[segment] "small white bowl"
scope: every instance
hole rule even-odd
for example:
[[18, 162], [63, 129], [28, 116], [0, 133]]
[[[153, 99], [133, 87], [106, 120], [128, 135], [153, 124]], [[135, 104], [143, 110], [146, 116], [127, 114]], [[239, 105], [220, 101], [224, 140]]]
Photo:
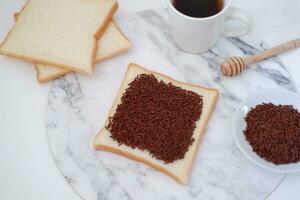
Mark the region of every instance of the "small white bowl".
[[262, 103], [272, 103], [276, 105], [280, 104], [285, 105], [291, 105], [300, 111], [300, 96], [295, 93], [286, 90], [280, 89], [274, 90], [267, 90], [261, 91], [255, 94], [251, 94], [241, 105], [239, 109], [235, 112], [233, 120], [233, 129], [234, 137], [237, 145], [244, 155], [250, 160], [259, 166], [276, 172], [285, 173], [289, 173], [300, 172], [300, 162], [295, 163], [291, 164], [277, 165], [267, 161], [257, 155], [252, 149], [252, 148], [246, 139], [243, 131], [245, 130], [246, 126], [245, 118], [250, 109], [255, 106]]

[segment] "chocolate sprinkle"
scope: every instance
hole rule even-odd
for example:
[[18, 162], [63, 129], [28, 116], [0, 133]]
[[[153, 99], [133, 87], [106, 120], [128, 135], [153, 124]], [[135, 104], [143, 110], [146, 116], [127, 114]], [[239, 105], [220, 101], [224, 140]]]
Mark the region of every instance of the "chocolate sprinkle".
[[265, 103], [256, 106], [255, 108], [252, 108], [245, 118], [247, 125], [246, 130], [244, 130], [244, 133], [248, 142], [249, 142], [255, 152], [261, 157], [268, 161], [278, 165], [281, 164], [285, 164], [294, 163], [300, 161], [300, 113], [290, 105], [279, 105], [277, 106], [271, 103]]
[[158, 81], [154, 75], [141, 74], [134, 79], [124, 93], [113, 117], [109, 117], [109, 123], [106, 128], [111, 132], [111, 137], [120, 144], [124, 144], [133, 148], [137, 148], [141, 150], [148, 150], [152, 156], [167, 163], [171, 163], [179, 159], [183, 159], [194, 139], [192, 138], [196, 123], [199, 119], [201, 114], [203, 105], [202, 96], [175, 86], [170, 83], [167, 84], [162, 81]]

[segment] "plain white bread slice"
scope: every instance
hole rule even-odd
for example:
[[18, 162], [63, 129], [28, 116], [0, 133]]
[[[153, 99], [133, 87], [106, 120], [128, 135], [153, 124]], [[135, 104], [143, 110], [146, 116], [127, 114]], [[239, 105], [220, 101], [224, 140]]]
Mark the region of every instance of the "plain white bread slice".
[[[130, 64], [127, 71], [118, 94], [109, 112], [104, 126], [94, 139], [94, 147], [97, 149], [103, 150], [115, 153], [146, 164], [168, 175], [180, 183], [185, 184], [187, 183], [192, 167], [193, 161], [195, 157], [200, 141], [205, 130], [210, 117], [214, 109], [218, 96], [218, 90], [203, 87], [173, 80], [173, 79], [165, 75], [155, 72], [149, 71], [146, 69], [135, 64]], [[137, 148], [134, 149], [123, 144], [121, 145], [110, 137], [111, 133], [105, 128], [109, 122], [109, 117], [113, 116], [118, 106], [121, 102], [121, 97], [130, 84], [139, 74], [153, 74], [159, 80], [175, 85], [187, 90], [192, 91], [202, 96], [203, 100], [203, 104], [202, 113], [199, 120], [196, 123], [196, 127], [193, 134], [194, 141], [183, 159], [172, 162], [173, 163], [165, 164], [164, 162], [153, 157], [146, 151], [142, 151]]]
[[0, 47], [0, 53], [6, 55], [27, 60], [33, 62], [41, 63], [51, 65], [89, 74], [93, 72], [97, 46], [97, 39], [102, 35], [118, 5], [116, 0], [28, 0], [21, 13], [18, 20]]
[[49, 65], [39, 64], [35, 63], [34, 65], [36, 72], [36, 77], [39, 83], [44, 83], [48, 81], [53, 80], [64, 75], [69, 73], [72, 72], [71, 70], [60, 68]]
[[[95, 61], [98, 62], [105, 60], [122, 53], [129, 49], [131, 45], [129, 41], [126, 37], [121, 31], [116, 24], [112, 21], [108, 26], [107, 28], [101, 37], [98, 41], [98, 49], [96, 55]], [[37, 73], [37, 79], [40, 83], [52, 80], [70, 72], [72, 71], [70, 70], [55, 67], [53, 66], [36, 63], [35, 62], [35, 66]]]
[[[105, 31], [101, 37], [98, 41], [98, 49], [96, 55], [96, 61], [99, 62], [117, 55], [129, 49], [131, 45], [129, 41], [119, 28], [114, 21], [110, 22], [110, 23]], [[37, 78], [38, 82], [42, 83], [51, 80], [55, 79], [72, 71], [70, 70], [47, 65], [35, 63], [35, 67], [37, 74]], [[19, 14], [20, 13], [15, 13], [14, 16], [15, 21], [17, 21]]]

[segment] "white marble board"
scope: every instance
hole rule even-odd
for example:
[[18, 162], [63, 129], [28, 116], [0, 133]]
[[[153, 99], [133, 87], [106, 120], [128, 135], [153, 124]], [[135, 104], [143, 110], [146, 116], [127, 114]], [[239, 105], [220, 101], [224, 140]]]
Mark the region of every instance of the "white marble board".
[[[219, 64], [224, 57], [249, 55], [260, 51], [267, 46], [253, 34], [240, 38], [220, 39], [217, 45], [209, 52], [202, 55], [188, 54], [177, 48], [171, 37], [168, 22], [168, 17], [166, 9], [145, 11], [115, 20], [131, 41], [132, 47], [130, 51], [107, 61], [98, 64], [95, 74], [91, 76], [84, 76], [73, 73], [65, 76], [54, 81], [49, 94], [46, 115], [46, 122], [49, 144], [58, 167], [65, 178], [78, 194], [87, 200], [113, 200], [168, 199], [172, 200], [205, 199], [251, 199], [255, 200], [266, 199], [278, 186], [286, 175], [271, 172], [256, 166], [245, 158], [238, 149], [234, 141], [232, 133], [232, 114], [238, 107], [241, 101], [256, 91], [267, 88], [284, 88], [288, 90], [295, 90], [288, 73], [282, 63], [276, 57], [253, 66], [238, 77], [230, 78], [222, 76], [219, 70]], [[152, 169], [147, 166], [113, 154], [101, 151], [95, 151], [92, 147], [92, 140], [103, 125], [108, 111], [119, 88], [129, 62], [135, 62], [152, 70], [164, 73], [178, 80], [216, 88], [220, 90], [220, 96], [214, 113], [211, 118], [194, 163], [192, 174], [188, 185], [180, 185], [165, 175]]]

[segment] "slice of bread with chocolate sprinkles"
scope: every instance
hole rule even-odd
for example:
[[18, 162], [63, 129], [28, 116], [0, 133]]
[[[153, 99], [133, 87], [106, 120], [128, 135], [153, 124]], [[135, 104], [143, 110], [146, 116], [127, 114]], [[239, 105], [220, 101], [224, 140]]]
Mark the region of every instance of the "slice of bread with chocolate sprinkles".
[[135, 64], [130, 64], [118, 94], [109, 112], [105, 125], [95, 138], [94, 143], [95, 148], [115, 153], [146, 164], [170, 176], [178, 182], [183, 184], [187, 183], [192, 168], [192, 164], [196, 154], [199, 144], [217, 100], [218, 96], [218, 90], [176, 81], [169, 77], [159, 73], [150, 71]]

